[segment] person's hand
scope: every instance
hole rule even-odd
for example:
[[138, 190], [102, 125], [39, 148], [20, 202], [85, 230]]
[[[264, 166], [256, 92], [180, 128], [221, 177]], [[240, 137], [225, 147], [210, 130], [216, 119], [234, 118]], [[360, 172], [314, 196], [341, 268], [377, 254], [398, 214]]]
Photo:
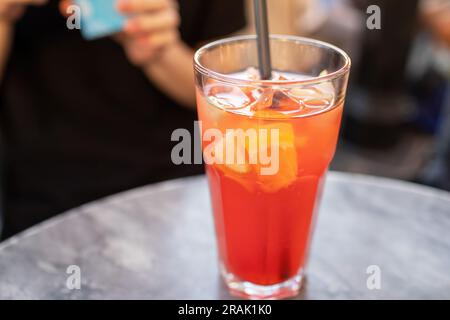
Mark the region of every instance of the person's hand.
[[[180, 38], [178, 28], [180, 22], [180, 18], [176, 1], [172, 0], [116, 0], [116, 7], [119, 12], [128, 17], [123, 31], [113, 37], [123, 46], [130, 61], [135, 65], [142, 66], [154, 61], [157, 56], [166, 48], [178, 42]], [[61, 0], [60, 5], [60, 10], [63, 15], [67, 15], [66, 10], [69, 5], [73, 3], [73, 0]], [[23, 2], [28, 0], [19, 0]]]
[[6, 23], [11, 24], [18, 20], [23, 14], [27, 5], [41, 5], [45, 4], [49, 0], [0, 0], [0, 23]]
[[129, 16], [123, 31], [117, 37], [118, 41], [122, 44], [129, 59], [135, 65], [142, 66], [154, 61], [163, 50], [180, 41], [178, 28], [180, 21], [177, 4], [174, 0], [117, 0], [117, 9], [123, 14]]

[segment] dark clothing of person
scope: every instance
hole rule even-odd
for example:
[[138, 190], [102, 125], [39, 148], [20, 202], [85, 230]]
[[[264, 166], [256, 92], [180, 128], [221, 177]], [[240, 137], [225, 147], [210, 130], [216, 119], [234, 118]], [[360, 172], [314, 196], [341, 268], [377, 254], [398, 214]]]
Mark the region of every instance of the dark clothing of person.
[[[201, 173], [202, 165], [175, 166], [171, 160], [171, 149], [177, 142], [171, 142], [171, 133], [178, 128], [186, 128], [192, 132], [196, 113], [178, 105], [149, 81], [140, 69], [130, 64], [121, 46], [109, 38], [86, 42], [77, 30], [67, 30], [65, 19], [58, 12], [58, 1], [52, 1], [44, 7], [29, 7], [24, 17], [17, 23], [13, 46], [0, 90], [0, 124], [4, 155], [4, 208], [3, 239], [59, 213], [87, 202], [128, 189], [163, 180]], [[244, 3], [239, 0], [228, 1], [214, 0], [189, 0], [179, 2], [182, 23], [180, 29], [182, 39], [193, 47], [205, 41], [229, 35], [245, 26]]]

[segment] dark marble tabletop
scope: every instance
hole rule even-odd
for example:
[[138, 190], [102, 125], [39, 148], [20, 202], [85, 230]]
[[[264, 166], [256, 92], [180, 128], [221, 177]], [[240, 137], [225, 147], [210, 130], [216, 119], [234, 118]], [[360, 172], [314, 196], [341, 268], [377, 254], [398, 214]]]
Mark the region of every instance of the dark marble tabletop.
[[[83, 206], [52, 219], [0, 244], [0, 299], [215, 299], [230, 298], [218, 275], [213, 227], [206, 181], [203, 176], [166, 182], [130, 191]], [[306, 282], [298, 298], [307, 299], [348, 299], [399, 298], [450, 299], [450, 193], [393, 180], [340, 173], [329, 173], [312, 247]], [[72, 265], [78, 266], [81, 274], [81, 289], [69, 289], [66, 283], [69, 276], [66, 269]], [[369, 290], [367, 286], [367, 268], [374, 265], [379, 269], [381, 288]]]

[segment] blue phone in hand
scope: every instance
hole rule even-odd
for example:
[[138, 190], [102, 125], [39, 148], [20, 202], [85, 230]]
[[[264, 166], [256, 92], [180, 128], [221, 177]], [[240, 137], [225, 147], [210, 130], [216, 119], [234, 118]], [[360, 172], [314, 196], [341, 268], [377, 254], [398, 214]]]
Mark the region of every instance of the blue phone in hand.
[[113, 34], [122, 30], [125, 20], [125, 16], [122, 15], [116, 10], [115, 5], [116, 1], [112, 0], [75, 0], [75, 3], [81, 8], [81, 32], [83, 37], [87, 40], [92, 40]]

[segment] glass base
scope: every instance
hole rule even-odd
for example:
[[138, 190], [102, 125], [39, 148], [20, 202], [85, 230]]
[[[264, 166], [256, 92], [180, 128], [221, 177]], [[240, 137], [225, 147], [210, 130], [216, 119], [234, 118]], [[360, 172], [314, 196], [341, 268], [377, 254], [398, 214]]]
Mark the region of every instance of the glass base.
[[254, 300], [265, 300], [267, 299], [274, 300], [292, 297], [298, 295], [302, 285], [303, 273], [303, 269], [295, 276], [283, 282], [272, 285], [260, 285], [241, 280], [233, 274], [229, 273], [222, 266], [221, 272], [230, 293], [235, 296], [242, 298]]

